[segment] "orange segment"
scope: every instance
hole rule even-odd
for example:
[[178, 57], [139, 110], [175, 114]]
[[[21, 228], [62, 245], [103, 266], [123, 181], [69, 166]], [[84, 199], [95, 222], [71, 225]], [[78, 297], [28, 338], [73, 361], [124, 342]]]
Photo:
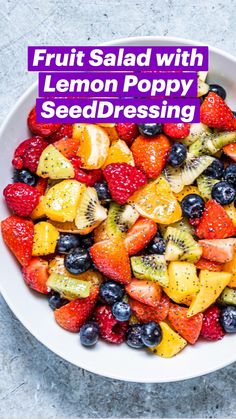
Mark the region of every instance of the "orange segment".
[[104, 129], [96, 125], [86, 124], [80, 134], [80, 144], [77, 155], [81, 158], [81, 167], [88, 170], [97, 169], [101, 168], [105, 162], [107, 158], [110, 144], [110, 141], [108, 136]]
[[151, 219], [157, 223], [165, 224], [168, 225], [180, 220], [182, 216], [182, 211], [180, 206], [178, 202], [171, 191], [170, 187], [167, 181], [160, 177], [156, 180], [151, 182], [137, 191], [130, 197], [128, 202], [133, 205], [134, 205], [138, 212], [145, 217]]
[[108, 156], [103, 167], [104, 168], [108, 165], [112, 163], [127, 163], [133, 166], [134, 166], [134, 161], [133, 156], [131, 151], [127, 145], [124, 140], [119, 140], [114, 142], [113, 142], [109, 149], [108, 154]]

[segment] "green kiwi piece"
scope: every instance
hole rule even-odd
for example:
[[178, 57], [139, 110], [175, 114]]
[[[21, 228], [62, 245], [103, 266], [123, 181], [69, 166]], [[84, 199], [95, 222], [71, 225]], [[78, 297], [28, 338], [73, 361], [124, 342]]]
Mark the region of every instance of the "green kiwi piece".
[[180, 141], [183, 143], [187, 146], [189, 146], [196, 141], [204, 137], [204, 138], [211, 135], [212, 132], [208, 126], [202, 123], [194, 123], [190, 125], [190, 131], [189, 135], [182, 140]]
[[139, 279], [150, 280], [158, 283], [163, 286], [168, 286], [169, 280], [167, 272], [167, 267], [165, 257], [164, 255], [148, 255], [146, 256], [137, 256], [131, 257], [131, 264], [134, 276]]
[[71, 278], [60, 274], [55, 273], [51, 273], [47, 281], [47, 286], [51, 289], [57, 292], [63, 297], [69, 300], [73, 300], [79, 298], [85, 298], [89, 296], [90, 292], [91, 285], [90, 282], [86, 281], [79, 280], [75, 278]]
[[166, 179], [170, 185], [171, 189], [173, 192], [178, 193], [183, 190], [184, 185], [182, 181], [182, 172], [180, 168], [175, 168], [169, 165], [167, 165], [164, 170], [164, 175]]
[[231, 131], [233, 132], [220, 132], [222, 133], [216, 132], [214, 133], [210, 136], [207, 135], [203, 136], [192, 144], [190, 145], [189, 150], [190, 153], [196, 156], [201, 156], [207, 154], [213, 155], [223, 148], [225, 146], [232, 143], [236, 142], [236, 131]]
[[193, 156], [189, 153], [188, 152], [187, 158], [182, 168], [181, 167], [182, 175], [181, 173], [182, 179], [182, 181], [185, 186], [193, 184], [193, 183], [202, 173], [214, 160], [214, 158], [210, 156], [198, 156], [200, 157]]
[[112, 202], [109, 209], [108, 213], [106, 229], [108, 235], [110, 239], [123, 237], [128, 230], [136, 221], [139, 217], [139, 214], [131, 205], [127, 204], [122, 206], [117, 203]]
[[222, 305], [232, 305], [236, 306], [236, 290], [228, 287], [226, 287], [221, 294], [218, 300], [218, 303]]
[[197, 178], [197, 185], [200, 193], [203, 198], [207, 199], [211, 199], [211, 192], [214, 185], [219, 182], [219, 181], [220, 180], [211, 178], [202, 174], [202, 175]]
[[195, 262], [200, 259], [202, 252], [201, 246], [195, 241], [190, 233], [181, 229], [174, 228], [172, 227], [168, 227], [164, 236], [164, 237], [167, 242], [165, 254], [165, 259], [168, 261], [174, 261], [179, 260], [184, 261]]
[[217, 151], [221, 149], [225, 146], [229, 144], [234, 143], [236, 142], [236, 131], [228, 131], [230, 132], [225, 131], [227, 132], [215, 133], [212, 139], [212, 142], [215, 148], [217, 148]]

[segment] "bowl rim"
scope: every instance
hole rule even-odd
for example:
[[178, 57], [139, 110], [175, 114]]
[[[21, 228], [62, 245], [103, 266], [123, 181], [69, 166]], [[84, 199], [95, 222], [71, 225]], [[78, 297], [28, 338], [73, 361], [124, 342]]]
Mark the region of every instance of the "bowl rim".
[[[236, 355], [229, 358], [225, 361], [222, 356], [222, 362], [218, 362], [216, 366], [205, 370], [205, 371], [198, 374], [190, 373], [185, 372], [185, 373], [181, 378], [177, 377], [167, 378], [169, 380], [157, 378], [157, 380], [153, 379], [148, 380], [140, 378], [134, 381], [128, 377], [124, 378], [123, 374], [112, 373], [106, 374], [102, 372], [100, 368], [91, 368], [82, 360], [80, 358], [78, 363], [73, 362], [58, 349], [53, 348], [53, 346], [45, 341], [43, 341], [37, 332], [21, 314], [17, 312], [14, 306], [14, 301], [4, 289], [0, 281], [0, 291], [3, 298], [15, 316], [28, 331], [43, 345], [62, 359], [77, 367], [84, 369], [89, 372], [103, 377], [127, 382], [140, 383], [161, 383], [176, 382], [204, 376], [227, 366], [234, 362], [236, 359]], [[122, 44], [127, 45], [131, 43], [138, 46], [139, 43], [151, 41], [153, 43], [162, 41], [178, 43], [185, 45], [202, 46], [204, 45], [209, 47], [209, 51], [213, 52], [230, 60], [236, 64], [236, 57], [231, 54], [220, 49], [207, 44], [186, 38], [178, 37], [154, 36], [139, 36], [135, 37], [128, 37], [120, 38], [98, 44], [98, 46], [116, 46], [114, 45], [122, 46]], [[0, 127], [0, 139], [9, 122], [18, 108], [22, 105], [27, 97], [36, 89], [38, 82], [36, 81], [28, 87], [18, 99], [15, 104], [7, 114]]]

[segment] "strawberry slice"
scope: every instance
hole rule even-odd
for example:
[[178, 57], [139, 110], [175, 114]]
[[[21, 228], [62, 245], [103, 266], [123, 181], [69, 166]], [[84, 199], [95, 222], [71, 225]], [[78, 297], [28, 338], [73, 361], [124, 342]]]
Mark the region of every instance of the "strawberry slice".
[[41, 194], [39, 195], [44, 195], [47, 189], [48, 181], [48, 179], [44, 178], [39, 178], [35, 187], [38, 191]]
[[169, 310], [170, 301], [168, 297], [164, 294], [163, 294], [159, 303], [156, 307], [152, 307], [142, 303], [133, 299], [129, 298], [129, 303], [134, 315], [137, 317], [140, 322], [144, 323], [152, 321], [158, 322], [162, 321], [167, 317]]
[[144, 218], [139, 218], [135, 223], [129, 230], [126, 236], [124, 241], [126, 249], [127, 250], [129, 255], [133, 255], [137, 253], [145, 247], [155, 235], [157, 231], [157, 225], [154, 221]]
[[21, 265], [26, 266], [28, 265], [30, 261], [32, 256], [32, 252], [34, 232], [34, 226], [32, 221], [30, 220], [23, 219], [17, 216], [10, 216], [1, 222], [1, 226], [2, 236], [4, 241], [9, 248], [13, 253], [20, 263]]
[[216, 262], [223, 263], [229, 262], [233, 258], [234, 252], [236, 248], [236, 239], [230, 238], [226, 239], [208, 240], [200, 240], [199, 243], [201, 245], [202, 249], [202, 257]]
[[182, 307], [171, 303], [168, 315], [168, 319], [172, 327], [185, 339], [191, 344], [194, 344], [198, 339], [201, 331], [203, 319], [203, 314], [199, 313], [191, 317], [192, 318], [187, 317], [188, 308]]
[[230, 237], [236, 235], [236, 229], [234, 226], [232, 221], [223, 207], [214, 200], [209, 200], [205, 206], [204, 212], [199, 224], [196, 229], [196, 234], [199, 238], [208, 239], [222, 239]]
[[164, 133], [168, 136], [174, 139], [182, 139], [186, 138], [189, 135], [190, 131], [190, 124], [184, 123], [164, 123], [162, 127]]
[[225, 131], [236, 131], [236, 119], [232, 111], [220, 96], [213, 92], [210, 92], [206, 97], [201, 106], [200, 111], [200, 121], [210, 127]]
[[104, 240], [93, 245], [90, 249], [90, 254], [94, 263], [99, 271], [108, 277], [114, 280], [122, 283], [127, 284], [131, 281], [131, 273], [130, 262], [128, 254], [122, 241]]
[[33, 258], [28, 266], [24, 267], [22, 271], [24, 280], [29, 287], [38, 292], [44, 294], [48, 294], [49, 290], [46, 284], [49, 275], [48, 272], [48, 262], [38, 257], [34, 257], [36, 258]]
[[210, 271], [219, 272], [223, 270], [224, 264], [217, 262], [211, 261], [207, 259], [202, 258], [197, 262], [195, 264], [196, 268], [202, 270], [206, 270]]
[[166, 163], [168, 153], [171, 148], [171, 142], [164, 134], [160, 134], [154, 137], [147, 138], [140, 136], [135, 139], [131, 147], [131, 150], [133, 154], [135, 165], [145, 173], [148, 178], [157, 178], [161, 173]]
[[60, 128], [61, 124], [45, 123], [43, 123], [37, 122], [36, 113], [36, 107], [34, 107], [31, 111], [28, 116], [28, 121], [27, 119], [29, 129], [33, 134], [38, 135], [42, 137], [47, 137], [49, 136]]
[[224, 153], [228, 156], [233, 160], [236, 161], [236, 143], [235, 143], [227, 145], [223, 149]]
[[151, 281], [145, 281], [133, 279], [130, 284], [128, 284], [125, 288], [126, 291], [131, 298], [141, 302], [142, 303], [148, 305], [152, 307], [156, 307], [160, 303], [161, 295], [161, 288], [158, 284]]
[[95, 307], [99, 291], [99, 287], [94, 285], [91, 290], [90, 295], [86, 298], [82, 298], [72, 301], [58, 309], [54, 311], [55, 320], [61, 327], [68, 331], [73, 332], [78, 332], [83, 325], [88, 319], [91, 315]]
[[77, 154], [79, 146], [79, 140], [74, 138], [64, 138], [57, 141], [53, 143], [55, 144], [53, 144], [66, 158], [70, 159], [77, 156]]

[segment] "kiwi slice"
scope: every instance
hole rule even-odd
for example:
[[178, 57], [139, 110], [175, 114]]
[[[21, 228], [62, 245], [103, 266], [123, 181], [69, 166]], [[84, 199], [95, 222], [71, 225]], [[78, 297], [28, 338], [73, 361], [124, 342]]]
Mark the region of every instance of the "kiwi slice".
[[104, 220], [107, 218], [107, 209], [102, 206], [99, 201], [97, 193], [95, 189], [91, 187], [87, 187], [82, 196], [79, 203], [77, 210], [77, 214], [75, 220], [75, 224], [80, 234], [87, 234], [91, 232], [95, 228]]
[[187, 219], [186, 218], [182, 218], [181, 220], [174, 223], [168, 226], [166, 225], [160, 225], [159, 223], [159, 228], [161, 232], [162, 235], [165, 235], [166, 231], [168, 227], [172, 227], [178, 229], [182, 230], [180, 231], [185, 231], [189, 233], [190, 234], [194, 234], [194, 227], [190, 225]]
[[197, 183], [199, 191], [202, 197], [206, 199], [211, 199], [211, 192], [214, 185], [219, 182], [219, 181], [220, 180], [211, 178], [202, 174], [202, 175], [197, 178]]
[[189, 152], [196, 156], [200, 156], [206, 154], [214, 155], [215, 154], [225, 146], [232, 143], [236, 142], [236, 133], [235, 131], [233, 132], [221, 132], [223, 133], [216, 132], [210, 136], [206, 135], [194, 142], [189, 148]]
[[217, 151], [221, 149], [225, 146], [232, 143], [236, 142], [236, 131], [231, 131], [227, 132], [228, 131], [224, 132], [218, 133], [216, 132], [214, 135], [212, 139], [212, 142], [215, 148], [217, 148]]
[[72, 300], [79, 298], [84, 298], [88, 297], [90, 293], [90, 289], [91, 285], [90, 282], [86, 281], [79, 280], [75, 278], [66, 277], [66, 276], [54, 273], [51, 273], [47, 281], [47, 286], [51, 289], [59, 293], [62, 297], [67, 299]]
[[146, 256], [137, 256], [131, 257], [131, 264], [134, 276], [139, 279], [150, 280], [158, 283], [163, 286], [168, 286], [169, 280], [167, 272], [167, 267], [165, 257], [164, 255], [148, 255]]
[[167, 243], [165, 254], [165, 259], [168, 261], [174, 261], [179, 260], [184, 261], [195, 262], [200, 259], [202, 252], [201, 246], [195, 241], [190, 233], [181, 229], [174, 228], [169, 226], [166, 231], [164, 237]]
[[164, 170], [164, 175], [166, 179], [170, 185], [171, 189], [174, 193], [178, 193], [181, 192], [184, 186], [183, 182], [182, 181], [182, 177], [181, 175], [182, 173], [180, 168], [175, 168], [169, 165], [167, 165]]
[[185, 139], [181, 140], [181, 142], [188, 146], [195, 142], [203, 137], [205, 137], [210, 136], [212, 132], [208, 126], [202, 123], [194, 123], [190, 125], [190, 132], [188, 136]]
[[222, 305], [232, 305], [236, 306], [236, 290], [228, 287], [226, 287], [221, 294], [218, 300], [218, 302]]
[[120, 206], [118, 203], [112, 202], [109, 209], [108, 214], [106, 226], [106, 231], [110, 239], [115, 238], [123, 237], [128, 230], [135, 222], [139, 217], [139, 213], [130, 205], [128, 204]]

